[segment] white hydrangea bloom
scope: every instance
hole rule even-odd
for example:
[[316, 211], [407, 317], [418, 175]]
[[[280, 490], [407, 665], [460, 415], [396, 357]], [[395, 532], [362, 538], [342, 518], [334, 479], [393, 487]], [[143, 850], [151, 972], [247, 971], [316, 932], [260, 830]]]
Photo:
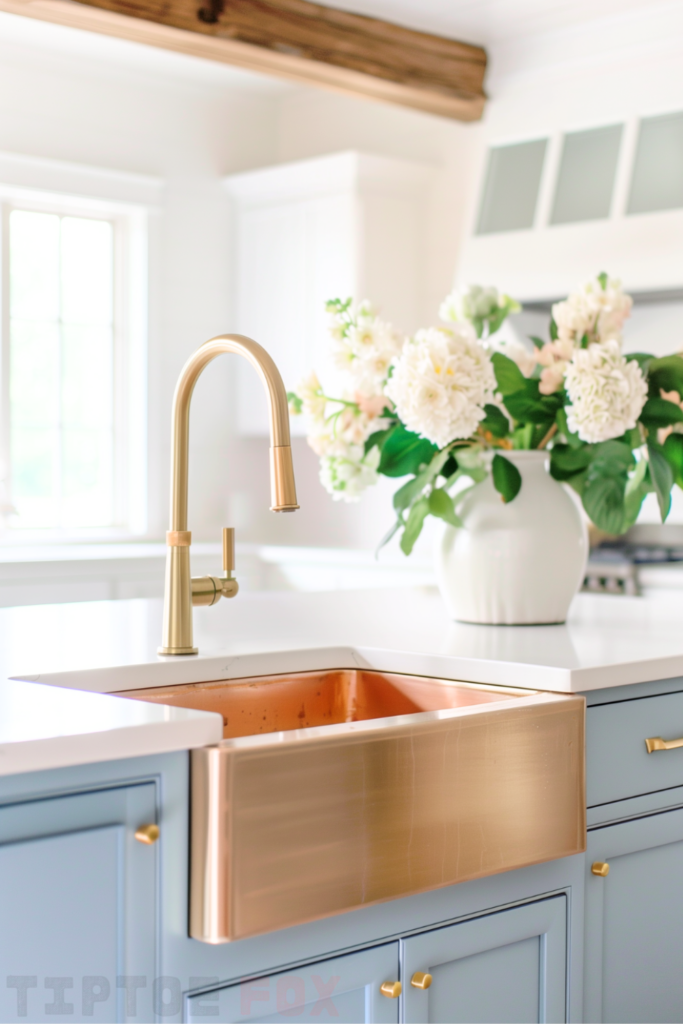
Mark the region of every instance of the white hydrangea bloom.
[[379, 477], [377, 471], [380, 459], [380, 451], [375, 447], [364, 457], [362, 446], [350, 445], [344, 455], [328, 455], [321, 458], [320, 471], [320, 480], [323, 486], [332, 496], [334, 500], [342, 500], [348, 502], [358, 501], [363, 491], [378, 482]]
[[602, 344], [593, 344], [584, 349], [577, 349], [566, 371], [565, 384], [571, 403], [567, 410], [568, 427], [587, 443], [597, 443], [618, 437], [635, 426], [647, 397], [647, 385], [636, 360], [628, 361], [621, 355], [619, 341], [611, 340]]
[[604, 289], [599, 278], [587, 282], [565, 300], [553, 305], [552, 314], [558, 329], [558, 340], [578, 344], [586, 334], [590, 343], [612, 340], [620, 340], [624, 322], [631, 312], [632, 300], [630, 296], [624, 293], [618, 280], [607, 278]]
[[398, 415], [407, 428], [425, 437], [440, 448], [456, 439], [470, 437], [485, 414], [482, 406], [493, 398], [495, 379], [490, 355], [476, 338], [470, 324], [456, 324], [453, 329], [435, 328], [419, 331], [414, 340], [406, 342], [384, 393], [394, 402]]

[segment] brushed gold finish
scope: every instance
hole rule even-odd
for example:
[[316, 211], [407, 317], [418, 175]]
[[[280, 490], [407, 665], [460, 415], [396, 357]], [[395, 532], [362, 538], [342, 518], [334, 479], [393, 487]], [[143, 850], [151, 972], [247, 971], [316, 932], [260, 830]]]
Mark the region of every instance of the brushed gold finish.
[[392, 982], [385, 982], [381, 984], [380, 991], [383, 996], [393, 999], [400, 997], [402, 990], [402, 985], [400, 981], [396, 981]]
[[192, 596], [192, 605], [197, 606], [210, 606], [218, 602], [221, 597], [230, 598], [236, 596], [239, 590], [238, 580], [231, 578], [205, 576], [191, 578]]
[[339, 670], [126, 691], [128, 697], [220, 712], [226, 739], [214, 746], [192, 751], [190, 935], [211, 944], [232, 941], [387, 900], [582, 852], [585, 848], [584, 698], [360, 670]]
[[224, 528], [222, 536], [223, 546], [223, 572], [226, 578], [231, 578], [235, 570], [235, 532], [234, 528]]
[[669, 741], [665, 741], [660, 737], [653, 737], [649, 738], [646, 738], [645, 742], [648, 755], [657, 751], [662, 751], [680, 748], [683, 747], [683, 738], [680, 738]]
[[411, 986], [417, 989], [424, 990], [428, 989], [432, 983], [432, 974], [420, 972], [415, 972], [411, 979]]
[[270, 447], [271, 489], [271, 510], [278, 512], [290, 512], [298, 509], [291, 452], [289, 444]]
[[158, 839], [160, 835], [160, 831], [158, 825], [152, 823], [141, 826], [135, 831], [135, 839], [143, 844], [150, 845], [154, 844]]
[[166, 531], [166, 544], [170, 547], [187, 547], [191, 546], [191, 531]]
[[257, 371], [265, 388], [269, 405], [271, 444], [271, 506], [274, 511], [289, 511], [298, 508], [291, 455], [288, 406], [285, 388], [276, 365], [266, 350], [251, 339], [240, 335], [226, 334], [209, 340], [190, 357], [181, 371], [174, 394], [172, 420], [171, 496], [170, 523], [166, 571], [162, 646], [158, 649], [161, 655], [196, 654], [197, 650], [193, 645], [192, 603], [211, 604], [221, 596], [235, 596], [235, 587], [223, 588], [213, 594], [214, 600], [208, 600], [211, 590], [205, 579], [194, 588], [195, 602], [190, 569], [189, 544], [187, 524], [188, 490], [189, 422], [191, 397], [199, 375], [212, 360], [222, 353], [236, 353], [247, 359]]
[[603, 877], [607, 877], [609, 873], [610, 867], [608, 863], [604, 862], [597, 861], [592, 864], [591, 869], [592, 874], [596, 876]]

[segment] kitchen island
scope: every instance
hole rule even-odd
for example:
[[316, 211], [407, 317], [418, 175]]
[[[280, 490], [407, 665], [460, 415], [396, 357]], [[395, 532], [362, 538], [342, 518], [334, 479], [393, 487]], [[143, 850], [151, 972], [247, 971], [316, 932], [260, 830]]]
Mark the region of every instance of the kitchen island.
[[[249, 594], [221, 607], [195, 610], [196, 657], [158, 657], [162, 602], [134, 601], [14, 608], [0, 610], [0, 781], [0, 905], [1, 1019], [176, 1020], [213, 1016], [217, 1020], [309, 1019], [372, 1020], [681, 1020], [683, 749], [646, 751], [645, 739], [683, 737], [683, 602], [670, 595], [637, 598], [579, 595], [566, 626], [486, 627], [451, 623], [437, 593], [427, 588], [392, 592]], [[586, 696], [588, 706], [586, 739], [588, 851], [412, 895], [219, 946], [188, 938], [189, 751], [217, 744], [224, 733], [220, 715], [111, 696], [112, 692], [330, 669], [357, 669]], [[303, 838], [315, 821], [302, 821]]]

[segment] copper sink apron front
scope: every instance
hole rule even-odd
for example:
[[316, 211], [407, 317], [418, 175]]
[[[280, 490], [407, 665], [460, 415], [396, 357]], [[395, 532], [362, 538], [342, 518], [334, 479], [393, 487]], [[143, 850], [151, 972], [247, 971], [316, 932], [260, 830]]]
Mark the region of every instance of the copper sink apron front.
[[209, 944], [232, 941], [379, 902], [578, 853], [585, 849], [584, 698], [577, 696], [479, 685], [360, 670], [343, 670], [127, 691], [127, 697], [220, 712], [224, 721], [224, 742], [191, 752], [191, 840], [190, 935]]

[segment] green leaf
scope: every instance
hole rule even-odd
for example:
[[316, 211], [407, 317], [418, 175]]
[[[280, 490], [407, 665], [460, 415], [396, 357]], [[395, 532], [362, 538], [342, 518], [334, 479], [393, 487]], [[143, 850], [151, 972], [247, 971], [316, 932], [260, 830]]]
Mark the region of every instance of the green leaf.
[[569, 478], [566, 482], [581, 498], [585, 487], [589, 471], [585, 470]]
[[458, 472], [459, 467], [456, 459], [452, 452], [450, 452], [447, 460], [444, 464], [441, 470], [442, 475], [446, 478], [449, 478]]
[[410, 554], [422, 530], [425, 518], [429, 513], [429, 502], [426, 497], [422, 497], [415, 502], [410, 510], [400, 542], [400, 546], [405, 555]]
[[555, 320], [551, 317], [549, 328], [549, 330], [551, 341], [557, 340], [558, 336], [558, 329]]
[[554, 444], [550, 454], [550, 473], [553, 478], [560, 481], [567, 481], [573, 476], [588, 468], [593, 454], [592, 446], [584, 445], [580, 448], [575, 448], [567, 444]]
[[492, 361], [498, 389], [503, 396], [508, 396], [519, 390], [524, 388], [527, 380], [515, 362], [508, 357], [499, 352], [495, 352], [492, 357]]
[[590, 447], [592, 452], [590, 471], [591, 476], [605, 475], [614, 476], [627, 473], [635, 464], [635, 458], [629, 445], [617, 439], [599, 443]]
[[653, 444], [648, 444], [648, 452], [650, 467], [650, 475], [657, 498], [662, 522], [666, 521], [671, 505], [671, 491], [673, 484], [673, 471], [661, 449]]
[[623, 436], [625, 444], [626, 442], [632, 450], [642, 447], [643, 442], [640, 429], [637, 426], [625, 432]]
[[488, 319], [489, 334], [492, 335], [498, 331], [507, 317], [509, 312], [508, 306], [502, 306], [497, 309], [497, 311], [491, 314]]
[[606, 291], [609, 279], [608, 274], [603, 271], [597, 275], [597, 279], [599, 282], [603, 291]]
[[659, 397], [652, 397], [647, 400], [639, 417], [640, 421], [649, 428], [659, 428], [683, 422], [683, 410], [680, 406]]
[[522, 388], [504, 397], [503, 401], [506, 408], [515, 420], [540, 424], [552, 424], [562, 403], [562, 393], [545, 396], [540, 394], [538, 381], [524, 378], [524, 382]]
[[381, 452], [387, 439], [396, 428], [396, 424], [392, 424], [390, 427], [374, 432], [366, 439], [364, 447], [364, 454], [367, 455], [373, 447], [378, 447]]
[[429, 512], [433, 515], [443, 520], [450, 525], [456, 527], [462, 527], [463, 523], [459, 516], [455, 513], [453, 499], [443, 488], [437, 488], [431, 491], [429, 498]]
[[520, 491], [522, 483], [521, 476], [516, 466], [503, 456], [496, 454], [493, 459], [492, 466], [492, 478], [495, 489], [501, 494], [502, 500], [506, 503], [511, 502]]
[[399, 477], [411, 474], [417, 474], [423, 466], [430, 462], [434, 454], [438, 451], [437, 447], [427, 440], [399, 425], [391, 433], [384, 441], [378, 472], [389, 477]]
[[678, 486], [683, 488], [683, 435], [676, 433], [671, 433], [666, 439], [662, 449], [664, 456], [672, 469], [674, 481]]
[[573, 448], [579, 448], [584, 446], [585, 442], [581, 440], [577, 434], [570, 431], [568, 426], [566, 410], [562, 405], [557, 411], [556, 416], [556, 420], [560, 433], [564, 435], [569, 446]]
[[480, 427], [490, 432], [494, 437], [501, 438], [505, 437], [510, 431], [510, 425], [508, 419], [498, 406], [491, 404], [487, 404], [483, 406], [486, 414], [484, 420], [480, 421]]
[[530, 334], [529, 338], [532, 342], [536, 348], [540, 349], [544, 347], [545, 343], [540, 337], [531, 335]]
[[484, 321], [482, 317], [475, 316], [470, 320], [473, 326], [476, 334], [478, 338], [482, 337], [484, 329]]
[[447, 461], [450, 454], [448, 450], [444, 450], [436, 455], [427, 467], [404, 485], [394, 494], [393, 503], [394, 508], [398, 513], [409, 507], [425, 488], [439, 473]]
[[660, 397], [660, 389], [666, 391], [676, 391], [683, 396], [683, 358], [678, 355], [671, 355], [660, 358], [651, 358], [647, 367], [650, 397]]
[[527, 450], [531, 449], [534, 430], [534, 426], [531, 422], [517, 427], [514, 431], [512, 436], [513, 446], [514, 450]]
[[596, 476], [591, 479], [586, 479], [582, 494], [583, 505], [588, 515], [595, 526], [609, 534], [617, 535], [623, 532], [625, 521], [625, 511], [624, 504], [627, 479], [625, 473], [618, 476]]

